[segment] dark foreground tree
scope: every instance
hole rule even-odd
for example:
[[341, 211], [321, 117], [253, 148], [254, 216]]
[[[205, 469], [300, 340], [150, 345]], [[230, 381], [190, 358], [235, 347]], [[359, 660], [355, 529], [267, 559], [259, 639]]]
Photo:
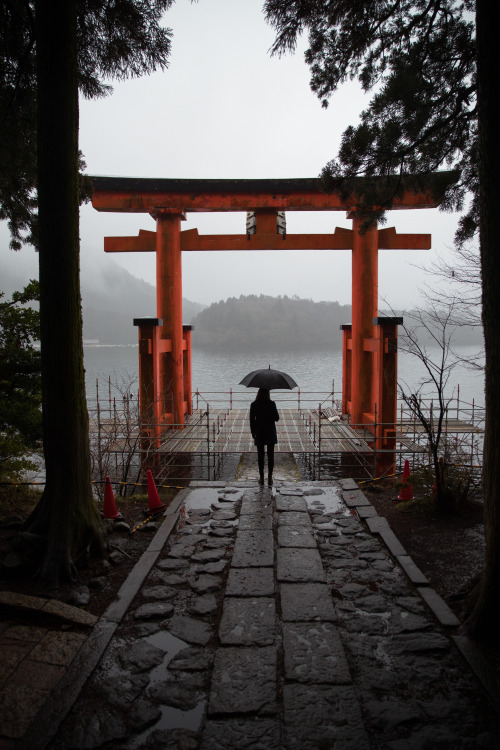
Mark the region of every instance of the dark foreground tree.
[[500, 625], [500, 382], [500, 335], [498, 326], [500, 318], [500, 262], [498, 254], [498, 208], [500, 197], [500, 151], [498, 140], [500, 129], [500, 109], [498, 99], [498, 39], [495, 28], [492, 5], [486, 0], [477, 0], [476, 16], [479, 120], [480, 248], [481, 253], [483, 320], [486, 364], [485, 371], [486, 419], [484, 447], [483, 481], [486, 545], [486, 557], [485, 566], [474, 601], [474, 606], [467, 623], [469, 632], [475, 636], [497, 645]]
[[[0, 170], [0, 217], [9, 219], [13, 247], [18, 247], [23, 234], [39, 247], [43, 423], [46, 486], [41, 500], [28, 522], [29, 539], [38, 534], [44, 552], [39, 564], [42, 580], [56, 586], [61, 578], [74, 578], [76, 560], [87, 552], [103, 552], [104, 542], [99, 516], [92, 497], [88, 425], [84, 382], [79, 262], [78, 90], [91, 97], [106, 94], [105, 78], [123, 78], [165, 67], [170, 47], [170, 31], [158, 26], [163, 12], [174, 0], [122, 0], [118, 2], [97, 0], [11, 0], [1, 5], [0, 41], [1, 47], [0, 116], [13, 140], [9, 143], [2, 142]], [[38, 215], [33, 211], [38, 186]], [[25, 137], [16, 138], [16, 123]], [[32, 155], [38, 155], [36, 171]]]
[[76, 37], [77, 21], [77, 0], [35, 0], [37, 67], [38, 239], [41, 301], [42, 405], [46, 483], [42, 497], [29, 522], [28, 531], [44, 538], [46, 549], [41, 569], [42, 580], [56, 585], [60, 578], [71, 579], [75, 577], [73, 558], [84, 550], [104, 552], [104, 537], [98, 511], [92, 495], [87, 411], [84, 379], [79, 267], [78, 114], [78, 78]]
[[[273, 52], [293, 51], [299, 34], [309, 30], [309, 48], [305, 55], [312, 72], [311, 85], [323, 102], [348, 78], [358, 78], [365, 91], [376, 89], [370, 103], [361, 116], [361, 124], [345, 131], [338, 157], [324, 167], [324, 187], [341, 186], [349, 190], [356, 175], [387, 175], [387, 194], [375, 196], [383, 214], [400, 188], [397, 178], [409, 173], [417, 182], [427, 174], [444, 166], [456, 170], [456, 181], [447, 191], [444, 208], [462, 210], [466, 199], [470, 199], [456, 235], [459, 243], [471, 239], [480, 226], [480, 244], [482, 287], [482, 316], [485, 344], [486, 422], [483, 471], [486, 548], [486, 566], [467, 627], [478, 638], [494, 642], [500, 627], [500, 407], [500, 338], [498, 328], [500, 317], [500, 265], [497, 249], [497, 217], [500, 188], [498, 178], [500, 165], [497, 38], [492, 5], [488, 0], [328, 0], [265, 0], [265, 14], [277, 31]], [[364, 189], [367, 206], [374, 201], [368, 178]]]

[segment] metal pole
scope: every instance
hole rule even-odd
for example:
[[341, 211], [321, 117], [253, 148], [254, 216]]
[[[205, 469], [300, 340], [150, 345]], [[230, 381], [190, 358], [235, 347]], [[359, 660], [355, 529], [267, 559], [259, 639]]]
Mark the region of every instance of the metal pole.
[[207, 409], [206, 413], [207, 417], [207, 477], [210, 481], [210, 430], [209, 411], [210, 407], [207, 403]]
[[457, 419], [459, 419], [459, 411], [460, 393], [460, 386], [458, 383], [457, 388]]
[[230, 388], [230, 409], [232, 409], [232, 388]]
[[447, 454], [448, 444], [448, 406], [446, 406], [445, 411], [445, 455]]
[[[473, 459], [474, 439], [474, 431], [472, 431], [471, 436], [471, 468], [473, 465]], [[474, 429], [474, 416], [475, 400], [473, 397], [472, 404], [472, 426]]]
[[322, 479], [321, 478], [321, 402], [318, 407], [318, 415], [319, 419], [318, 424], [318, 480]]
[[97, 448], [98, 454], [98, 459], [99, 479], [102, 479], [102, 463], [101, 440], [101, 430], [100, 411], [100, 407], [99, 400], [97, 400], [97, 414], [98, 436], [98, 444]]
[[377, 456], [377, 403], [375, 403], [374, 408], [374, 476], [376, 476]]

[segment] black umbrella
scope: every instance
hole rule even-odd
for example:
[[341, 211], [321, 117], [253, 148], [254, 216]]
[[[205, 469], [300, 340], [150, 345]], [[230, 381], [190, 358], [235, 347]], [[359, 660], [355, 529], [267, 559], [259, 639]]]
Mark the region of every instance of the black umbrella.
[[247, 387], [263, 388], [268, 390], [277, 389], [292, 389], [299, 386], [291, 376], [283, 372], [271, 369], [269, 365], [268, 369], [262, 369], [253, 371], [248, 374], [238, 383]]

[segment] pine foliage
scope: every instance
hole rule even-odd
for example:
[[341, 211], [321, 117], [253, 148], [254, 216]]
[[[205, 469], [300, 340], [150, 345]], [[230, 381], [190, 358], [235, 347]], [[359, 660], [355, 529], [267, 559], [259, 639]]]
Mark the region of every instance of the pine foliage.
[[[36, 43], [34, 12], [34, 0], [9, 0], [0, 4], [0, 119], [2, 134], [0, 141], [0, 220], [7, 220], [11, 236], [11, 249], [19, 250], [24, 242], [37, 245], [36, 212]], [[171, 30], [160, 25], [163, 14], [172, 4], [174, 0], [78, 0], [78, 66], [79, 90], [87, 98], [101, 97], [113, 92], [108, 80], [140, 76], [167, 67], [171, 46]], [[85, 198], [86, 186], [81, 184], [81, 198]]]
[[39, 312], [31, 306], [32, 301], [38, 301], [38, 283], [33, 281], [21, 292], [15, 292], [10, 300], [5, 300], [3, 293], [0, 293], [0, 475], [3, 479], [15, 477], [18, 472], [31, 466], [28, 455], [41, 450], [42, 425], [41, 406], [41, 375], [40, 352], [36, 345], [39, 338]]
[[311, 70], [311, 88], [326, 106], [339, 85], [350, 79], [358, 79], [364, 91], [373, 93], [370, 103], [361, 115], [359, 124], [349, 126], [344, 133], [338, 155], [323, 168], [322, 178], [325, 189], [330, 190], [341, 185], [348, 190], [357, 175], [388, 177], [385, 192], [381, 194], [378, 180], [376, 193], [368, 178], [364, 183], [364, 194], [359, 196], [368, 205], [380, 205], [379, 219], [403, 188], [402, 175], [424, 176], [443, 167], [455, 171], [455, 180], [447, 189], [443, 209], [462, 210], [467, 197], [473, 197], [460, 223], [457, 239], [461, 243], [475, 234], [478, 222], [476, 63], [473, 5], [470, 0], [295, 0], [267, 0], [264, 7], [267, 20], [275, 27], [277, 34], [271, 51], [276, 54], [294, 50], [300, 33], [308, 32], [309, 46], [304, 57]]

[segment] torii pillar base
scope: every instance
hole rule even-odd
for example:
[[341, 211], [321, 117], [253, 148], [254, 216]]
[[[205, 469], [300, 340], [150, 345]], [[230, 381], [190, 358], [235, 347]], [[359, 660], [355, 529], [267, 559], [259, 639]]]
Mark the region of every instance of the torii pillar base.
[[[174, 413], [171, 407], [173, 400], [172, 395], [168, 390], [164, 392], [161, 388], [162, 379], [158, 376], [162, 363], [162, 357], [171, 350], [171, 341], [162, 337], [163, 320], [159, 318], [138, 318], [133, 321], [134, 325], [138, 327], [139, 351], [139, 391], [141, 432], [149, 447], [160, 439], [162, 433], [166, 427], [177, 424], [174, 420]], [[183, 325], [182, 349], [184, 374], [183, 387], [182, 416], [192, 413], [191, 370], [192, 355], [191, 348], [191, 334], [193, 326]]]
[[352, 384], [353, 373], [352, 364], [352, 328], [349, 324], [340, 326], [343, 333], [342, 349], [343, 357], [342, 412], [349, 415], [360, 414], [360, 420], [352, 425], [356, 428], [364, 427], [372, 434], [375, 457], [375, 476], [380, 477], [395, 474], [396, 456], [397, 387], [397, 351], [398, 325], [402, 324], [403, 319], [398, 317], [377, 317], [372, 319], [373, 335], [363, 340], [363, 351], [370, 357], [371, 367], [369, 408], [362, 409], [360, 404], [355, 403], [360, 389], [353, 389]]

